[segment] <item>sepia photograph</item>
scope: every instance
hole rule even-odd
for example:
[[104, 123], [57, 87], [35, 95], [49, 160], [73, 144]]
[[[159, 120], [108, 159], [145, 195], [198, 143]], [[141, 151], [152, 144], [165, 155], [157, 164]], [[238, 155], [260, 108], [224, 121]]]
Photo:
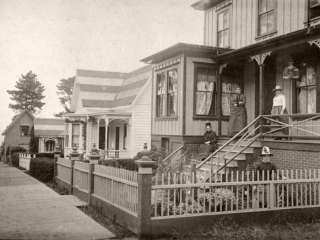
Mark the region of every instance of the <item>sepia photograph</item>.
[[285, 240], [320, 239], [320, 0], [72, 0], [0, 0], [0, 239], [58, 239], [121, 239], [125, 240], [144, 239]]

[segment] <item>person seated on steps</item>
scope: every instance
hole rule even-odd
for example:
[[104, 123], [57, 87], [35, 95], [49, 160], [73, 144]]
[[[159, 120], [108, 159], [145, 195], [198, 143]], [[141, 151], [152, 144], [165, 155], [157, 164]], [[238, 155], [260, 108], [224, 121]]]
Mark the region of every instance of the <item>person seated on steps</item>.
[[202, 143], [199, 148], [197, 159], [202, 161], [204, 160], [212, 153], [217, 149], [217, 136], [216, 134], [212, 129], [211, 123], [207, 123], [205, 124], [206, 128], [206, 131], [203, 137]]

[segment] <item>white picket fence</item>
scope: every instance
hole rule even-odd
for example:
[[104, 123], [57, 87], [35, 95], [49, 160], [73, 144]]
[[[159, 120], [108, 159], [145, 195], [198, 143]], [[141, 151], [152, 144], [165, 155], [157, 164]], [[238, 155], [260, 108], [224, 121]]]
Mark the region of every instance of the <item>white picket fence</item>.
[[74, 187], [76, 187], [80, 190], [84, 192], [88, 193], [89, 189], [89, 163], [87, 163], [79, 161], [75, 161], [74, 166], [74, 170], [73, 181]]
[[94, 172], [93, 171], [94, 179], [94, 196], [115, 206], [135, 216], [137, 215], [138, 195], [138, 177], [137, 172], [117, 168], [109, 167], [101, 165], [95, 165]]
[[62, 181], [68, 184], [70, 184], [71, 174], [71, 161], [68, 159], [60, 158], [59, 156], [57, 163], [57, 171], [58, 173], [56, 177]]
[[267, 171], [259, 173], [254, 171], [227, 173], [225, 181], [220, 183], [216, 177], [210, 179], [204, 183], [193, 174], [164, 174], [155, 176], [155, 183], [152, 187], [152, 218], [166, 218], [189, 215], [210, 215], [243, 212], [262, 211], [314, 207], [320, 207], [320, 169], [308, 170], [291, 170], [272, 172]]
[[19, 153], [19, 167], [26, 169], [28, 171], [30, 171], [30, 164], [31, 158], [35, 158], [35, 154], [29, 154], [23, 153]]

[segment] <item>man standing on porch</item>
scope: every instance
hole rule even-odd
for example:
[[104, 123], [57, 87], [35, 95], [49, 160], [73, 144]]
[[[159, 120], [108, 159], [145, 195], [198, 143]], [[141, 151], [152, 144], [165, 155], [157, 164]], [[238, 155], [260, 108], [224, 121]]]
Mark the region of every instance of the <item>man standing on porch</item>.
[[206, 131], [203, 137], [203, 141], [199, 148], [198, 157], [198, 159], [203, 160], [205, 160], [217, 147], [217, 138], [216, 134], [212, 129], [211, 123], [206, 123]]
[[[287, 110], [286, 109], [286, 99], [284, 95], [282, 94], [282, 90], [281, 86], [277, 86], [272, 90], [276, 92], [276, 96], [273, 99], [273, 104], [271, 114], [274, 115], [279, 115], [288, 114]], [[273, 118], [276, 120], [284, 123], [288, 123], [288, 117], [286, 116], [281, 116]], [[284, 135], [288, 135], [288, 128], [284, 128], [276, 132], [278, 134]], [[281, 136], [274, 139], [277, 140], [282, 140]], [[278, 123], [275, 124], [279, 125]], [[283, 125], [279, 126], [282, 127], [282, 126]]]
[[236, 89], [236, 94], [232, 94], [230, 102], [231, 102], [230, 113], [228, 136], [229, 137], [231, 137], [235, 135], [247, 126], [247, 113], [245, 105], [246, 103], [246, 96], [243, 94], [241, 94], [241, 88], [238, 86]]

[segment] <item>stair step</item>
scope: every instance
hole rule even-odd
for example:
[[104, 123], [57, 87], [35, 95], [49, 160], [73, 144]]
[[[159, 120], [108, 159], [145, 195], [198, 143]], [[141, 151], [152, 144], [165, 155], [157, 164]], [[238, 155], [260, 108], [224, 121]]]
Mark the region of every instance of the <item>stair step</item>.
[[[249, 147], [242, 152], [244, 153], [254, 153], [254, 147], [250, 147], [252, 146]], [[226, 146], [223, 149], [223, 151], [227, 151], [231, 149], [234, 145], [234, 144]], [[243, 147], [236, 147], [232, 150], [235, 151], [239, 151], [243, 150]], [[219, 148], [223, 146], [223, 143], [218, 143], [218, 146]]]
[[[261, 147], [262, 145], [261, 141], [258, 140], [254, 142], [250, 145], [252, 146]], [[231, 139], [225, 138], [227, 139], [221, 138], [219, 139], [218, 140], [218, 144], [222, 143], [223, 144], [230, 140]], [[232, 143], [231, 141], [230, 145], [234, 145], [239, 139], [234, 139], [236, 140], [232, 140]], [[247, 140], [245, 141], [240, 145], [245, 145], [249, 143], [247, 142], [252, 142]]]
[[[224, 156], [224, 158], [229, 158], [229, 157], [231, 158], [238, 154], [239, 155], [235, 158], [238, 159], [246, 159], [248, 160], [253, 158], [254, 157], [254, 153], [253, 152], [251, 153], [243, 153], [243, 152], [239, 154], [238, 153], [240, 152], [234, 151], [233, 151], [229, 153]], [[221, 152], [225, 153], [228, 151], [222, 151]]]

